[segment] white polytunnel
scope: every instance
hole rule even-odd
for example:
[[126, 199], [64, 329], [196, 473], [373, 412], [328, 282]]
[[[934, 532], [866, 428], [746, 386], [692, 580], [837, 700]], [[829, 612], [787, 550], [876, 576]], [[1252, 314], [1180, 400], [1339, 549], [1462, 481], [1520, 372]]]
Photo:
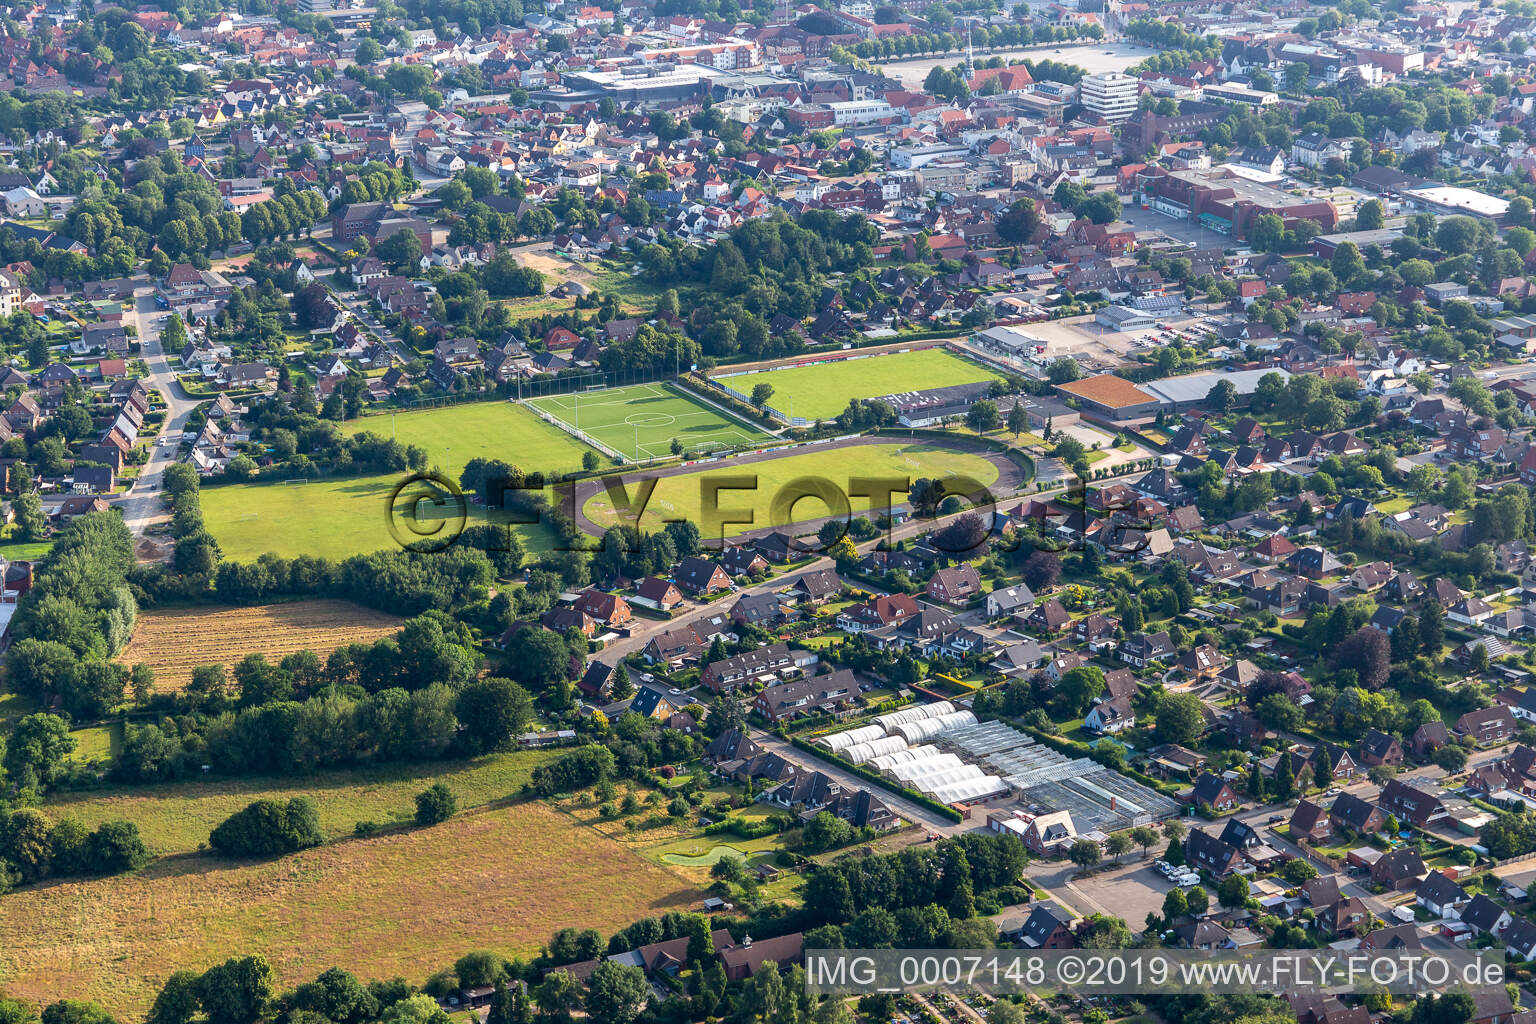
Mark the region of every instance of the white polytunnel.
[[853, 745], [879, 739], [886, 735], [886, 731], [878, 725], [867, 725], [859, 728], [818, 737], [815, 742], [834, 752], [839, 752]]
[[887, 736], [863, 743], [857, 743], [843, 749], [840, 754], [844, 759], [855, 765], [861, 765], [876, 757], [908, 749], [905, 741], [898, 737]]

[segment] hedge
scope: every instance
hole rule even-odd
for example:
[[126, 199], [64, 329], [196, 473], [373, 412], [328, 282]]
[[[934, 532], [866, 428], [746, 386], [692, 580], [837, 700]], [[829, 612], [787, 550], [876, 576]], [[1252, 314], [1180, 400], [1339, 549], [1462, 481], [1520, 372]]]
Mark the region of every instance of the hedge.
[[836, 765], [854, 775], [900, 796], [955, 823], [964, 821], [964, 815], [954, 809], [912, 789], [900, 786], [880, 774], [856, 765], [826, 750], [797, 737], [788, 740], [797, 748]]

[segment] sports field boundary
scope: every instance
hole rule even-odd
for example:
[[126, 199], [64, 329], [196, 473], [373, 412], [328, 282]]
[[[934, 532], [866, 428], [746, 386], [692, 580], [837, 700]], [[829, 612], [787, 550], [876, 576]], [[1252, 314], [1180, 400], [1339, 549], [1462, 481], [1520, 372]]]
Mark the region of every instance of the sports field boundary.
[[550, 414], [531, 404], [532, 399], [523, 399], [518, 402], [545, 422], [567, 433], [613, 459], [620, 464], [637, 464], [629, 457], [624, 455], [571, 424]]
[[715, 410], [732, 421], [758, 431], [762, 431], [779, 440], [783, 428], [773, 429], [762, 423], [755, 423], [733, 409], [717, 401], [715, 396], [709, 394], [695, 384], [693, 375], [686, 375], [675, 379], [671, 383], [686, 395]]
[[[603, 388], [560, 396], [543, 396], [523, 401], [542, 419], [614, 456], [621, 464], [648, 465], [678, 457], [699, 458], [771, 446], [780, 440], [776, 435], [748, 419], [707, 402], [674, 381], [664, 380], [612, 388]], [[627, 454], [623, 434], [632, 428], [637, 432], [633, 454]], [[687, 447], [681, 453], [667, 449], [681, 440]], [[693, 429], [704, 435], [697, 440], [687, 441]]]

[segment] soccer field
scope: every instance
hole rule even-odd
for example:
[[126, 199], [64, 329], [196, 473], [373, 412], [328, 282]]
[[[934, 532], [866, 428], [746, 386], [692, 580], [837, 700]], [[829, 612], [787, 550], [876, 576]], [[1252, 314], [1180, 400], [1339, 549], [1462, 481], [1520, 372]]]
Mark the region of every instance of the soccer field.
[[655, 383], [531, 399], [528, 404], [626, 456], [641, 459], [670, 456], [674, 438], [680, 441], [687, 452], [754, 444], [771, 439], [766, 432], [701, 403], [671, 384]]
[[912, 391], [991, 380], [1001, 375], [940, 348], [920, 350], [820, 362], [809, 365], [755, 372], [723, 378], [723, 382], [741, 394], [750, 394], [757, 385], [767, 382], [774, 390], [768, 404], [788, 415], [811, 420], [832, 418], [843, 412], [852, 398], [865, 399]]

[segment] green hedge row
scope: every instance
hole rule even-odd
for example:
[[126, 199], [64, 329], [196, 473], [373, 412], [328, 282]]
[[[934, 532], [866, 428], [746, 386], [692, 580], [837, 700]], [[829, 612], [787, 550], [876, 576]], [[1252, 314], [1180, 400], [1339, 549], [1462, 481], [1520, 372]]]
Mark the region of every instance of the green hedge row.
[[912, 789], [900, 786], [878, 773], [852, 763], [828, 751], [798, 737], [789, 739], [795, 747], [838, 766], [852, 774], [900, 796], [951, 821], [958, 823], [964, 820], [964, 815], [954, 809]]

